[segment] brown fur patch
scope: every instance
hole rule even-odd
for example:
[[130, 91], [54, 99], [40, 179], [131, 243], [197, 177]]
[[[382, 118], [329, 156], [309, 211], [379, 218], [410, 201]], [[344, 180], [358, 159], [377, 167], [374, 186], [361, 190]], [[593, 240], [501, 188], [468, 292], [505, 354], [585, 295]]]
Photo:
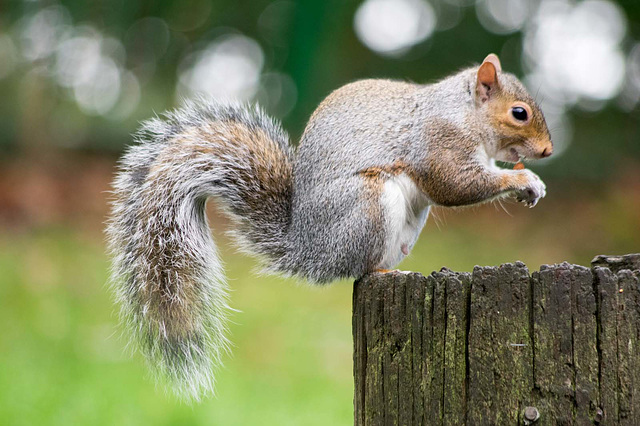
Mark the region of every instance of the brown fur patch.
[[515, 102], [523, 102], [522, 100], [504, 92], [494, 93], [494, 97], [488, 101], [489, 115], [488, 113], [489, 120], [500, 136], [499, 140], [500, 142], [499, 149], [503, 149], [511, 145], [524, 145], [530, 153], [529, 156], [534, 157], [538, 156], [546, 149], [551, 150], [552, 146], [547, 127], [543, 117], [538, 108], [532, 101], [526, 103], [532, 112], [529, 122], [523, 125], [519, 125], [513, 122], [510, 116], [511, 112], [511, 108]]
[[518, 188], [522, 188], [526, 186], [528, 182], [527, 174], [522, 173], [516, 173], [518, 174], [510, 173], [506, 173], [501, 175], [500, 182], [500, 187], [502, 191], [505, 191]]
[[382, 167], [375, 167], [366, 169], [358, 174], [365, 178], [364, 185], [365, 187], [359, 198], [361, 198], [367, 207], [367, 214], [372, 219], [378, 220], [381, 214], [379, 200], [382, 194], [385, 179], [384, 178], [384, 172]]
[[409, 165], [399, 160], [397, 160], [391, 164], [382, 166], [371, 167], [358, 171], [357, 173], [367, 178], [382, 178], [386, 177], [395, 176], [409, 171], [410, 167]]
[[442, 206], [459, 206], [471, 204], [484, 200], [497, 190], [498, 184], [491, 179], [483, 165], [479, 163], [474, 154], [483, 142], [476, 139], [483, 136], [479, 135], [471, 136], [462, 129], [444, 120], [434, 120], [426, 124], [429, 152], [423, 163], [409, 169], [409, 174], [423, 192], [427, 194], [432, 201]]
[[189, 129], [180, 135], [157, 159], [150, 171], [148, 179], [157, 179], [159, 170], [168, 171], [167, 166], [186, 152], [191, 152], [193, 157], [200, 155], [213, 155], [217, 158], [234, 158], [240, 156], [248, 163], [249, 167], [245, 168], [237, 168], [232, 171], [236, 180], [251, 183], [259, 186], [262, 191], [253, 191], [243, 194], [245, 202], [252, 206], [251, 212], [262, 211], [269, 199], [275, 196], [285, 196], [291, 189], [290, 185], [293, 175], [293, 168], [290, 160], [276, 142], [272, 140], [266, 132], [259, 128], [252, 129], [241, 123], [235, 122], [212, 122], [207, 126]]

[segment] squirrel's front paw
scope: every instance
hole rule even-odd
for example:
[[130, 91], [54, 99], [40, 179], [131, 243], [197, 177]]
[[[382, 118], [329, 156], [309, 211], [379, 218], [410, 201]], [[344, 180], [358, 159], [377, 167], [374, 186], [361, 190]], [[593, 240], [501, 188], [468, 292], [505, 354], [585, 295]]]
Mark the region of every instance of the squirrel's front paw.
[[523, 186], [515, 191], [515, 194], [518, 201], [524, 202], [527, 207], [534, 207], [537, 203], [539, 199], [545, 197], [546, 193], [546, 186], [542, 180], [534, 173], [529, 170], [522, 170], [518, 172], [525, 178], [525, 182]]

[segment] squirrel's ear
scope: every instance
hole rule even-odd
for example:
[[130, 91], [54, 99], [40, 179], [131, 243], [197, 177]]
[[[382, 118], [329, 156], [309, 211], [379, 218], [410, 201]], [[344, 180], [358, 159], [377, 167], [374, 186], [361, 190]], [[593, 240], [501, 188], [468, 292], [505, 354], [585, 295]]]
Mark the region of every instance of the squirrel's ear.
[[494, 66], [496, 68], [497, 72], [501, 72], [502, 70], [501, 64], [499, 59], [497, 55], [493, 53], [491, 53], [484, 59], [483, 64], [487, 62], [491, 62]]
[[477, 74], [476, 92], [481, 102], [485, 102], [489, 100], [498, 87], [498, 79], [497, 72], [501, 70], [501, 66], [498, 57], [494, 54], [487, 55], [487, 57], [479, 68]]

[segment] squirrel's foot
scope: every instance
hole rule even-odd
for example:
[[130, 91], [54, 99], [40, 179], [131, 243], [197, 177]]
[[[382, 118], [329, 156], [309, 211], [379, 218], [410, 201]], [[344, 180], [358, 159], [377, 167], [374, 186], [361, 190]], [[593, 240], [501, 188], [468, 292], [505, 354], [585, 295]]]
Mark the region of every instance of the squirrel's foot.
[[542, 180], [534, 173], [526, 169], [524, 170], [519, 170], [519, 172], [525, 175], [527, 182], [523, 188], [516, 190], [515, 194], [517, 201], [526, 203], [524, 204], [531, 208], [535, 206], [541, 197], [542, 199], [546, 194], [546, 186]]
[[395, 273], [408, 274], [413, 272], [411, 271], [405, 271], [397, 269], [389, 270], [391, 269], [377, 269], [372, 272], [374, 273], [379, 273], [384, 274], [391, 273]]

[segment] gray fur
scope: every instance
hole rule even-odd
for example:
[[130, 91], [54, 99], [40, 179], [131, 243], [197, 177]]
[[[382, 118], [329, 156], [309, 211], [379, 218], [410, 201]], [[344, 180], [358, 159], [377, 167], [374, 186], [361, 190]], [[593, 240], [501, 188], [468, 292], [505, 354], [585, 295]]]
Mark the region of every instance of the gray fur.
[[[476, 152], [468, 148], [483, 145], [491, 158], [498, 148], [498, 137], [475, 99], [476, 68], [465, 70], [431, 86], [379, 80], [367, 80], [349, 84], [331, 94], [312, 115], [296, 155], [280, 125], [267, 117], [260, 109], [200, 100], [145, 123], [135, 137], [137, 143], [123, 157], [115, 182], [113, 208], [107, 231], [113, 262], [113, 284], [123, 317], [150, 363], [173, 382], [180, 395], [194, 399], [213, 388], [212, 372], [226, 348], [225, 325], [227, 293], [222, 267], [209, 231], [204, 209], [207, 197], [214, 197], [235, 222], [234, 239], [240, 248], [261, 257], [268, 271], [297, 276], [320, 284], [340, 278], [357, 278], [380, 267], [385, 249], [388, 218], [380, 204], [382, 185], [395, 164], [401, 164], [414, 180], [428, 181], [438, 174], [428, 166], [444, 150], [453, 150], [465, 164], [446, 164], [453, 189], [470, 189], [474, 198], [463, 195], [446, 205], [460, 205], [484, 200], [522, 187], [494, 188], [495, 173], [469, 159]], [[501, 73], [502, 89], [515, 97], [534, 103], [515, 77]], [[420, 215], [419, 228], [423, 227], [429, 208]], [[381, 171], [368, 177], [361, 174], [372, 168]], [[422, 181], [420, 188], [426, 196], [432, 196]]]
[[[232, 141], [221, 148], [215, 132], [200, 132], [201, 139], [190, 136], [188, 148], [176, 147], [191, 129], [202, 129], [211, 123], [221, 128], [241, 122], [253, 131], [262, 130], [274, 141], [287, 159], [291, 156], [291, 149], [286, 135], [277, 124], [256, 109], [201, 101], [189, 103], [179, 110], [166, 114], [165, 120], [153, 119], [145, 122], [135, 138], [138, 144], [130, 147], [120, 162], [120, 170], [114, 182], [114, 198], [107, 234], [113, 261], [112, 281], [122, 318], [152, 365], [158, 369], [161, 376], [167, 377], [180, 395], [188, 399], [195, 398], [211, 390], [213, 385], [212, 372], [226, 348], [225, 325], [227, 306], [227, 292], [222, 266], [211, 238], [204, 210], [207, 197], [214, 196], [219, 198], [242, 232], [239, 236], [258, 254], [267, 257], [281, 250], [288, 213], [290, 194], [282, 200], [272, 199], [273, 204], [249, 211], [252, 194], [261, 190], [259, 180], [253, 174], [251, 158], [253, 154], [239, 141]], [[173, 322], [170, 313], [177, 311], [179, 323]], [[202, 154], [199, 150], [210, 150], [221, 155]], [[291, 181], [281, 182], [284, 188], [290, 190]], [[170, 161], [163, 159], [171, 149]], [[265, 219], [266, 223], [255, 223], [259, 218]]]

